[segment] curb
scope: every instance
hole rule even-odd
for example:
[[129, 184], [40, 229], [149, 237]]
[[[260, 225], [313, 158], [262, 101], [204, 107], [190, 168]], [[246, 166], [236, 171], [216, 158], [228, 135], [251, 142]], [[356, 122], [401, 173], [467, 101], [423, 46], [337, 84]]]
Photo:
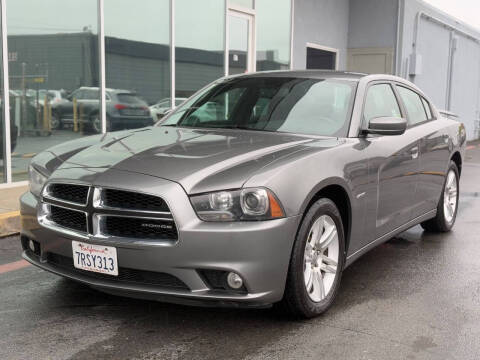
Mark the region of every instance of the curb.
[[12, 212], [4, 213], [0, 214], [0, 239], [9, 236], [14, 235], [19, 233], [21, 228], [20, 221], [20, 211], [14, 211]]

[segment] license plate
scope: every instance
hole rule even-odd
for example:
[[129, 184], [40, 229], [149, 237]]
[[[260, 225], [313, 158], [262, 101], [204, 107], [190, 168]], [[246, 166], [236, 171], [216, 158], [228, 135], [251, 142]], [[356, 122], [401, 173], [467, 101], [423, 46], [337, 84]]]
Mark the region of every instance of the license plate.
[[115, 247], [111, 247], [99, 245], [88, 244], [80, 242], [72, 241], [72, 246], [74, 267], [83, 270], [106, 274], [114, 276], [118, 276], [117, 252]]
[[123, 109], [123, 114], [127, 115], [131, 115], [140, 116], [145, 114], [144, 110], [140, 109], [125, 109], [124, 111]]

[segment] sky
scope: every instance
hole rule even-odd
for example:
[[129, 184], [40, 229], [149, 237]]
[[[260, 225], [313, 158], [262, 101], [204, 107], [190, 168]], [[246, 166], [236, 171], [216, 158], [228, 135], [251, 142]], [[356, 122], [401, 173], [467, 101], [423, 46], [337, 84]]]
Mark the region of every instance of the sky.
[[423, 0], [430, 4], [468, 24], [480, 30], [480, 0]]

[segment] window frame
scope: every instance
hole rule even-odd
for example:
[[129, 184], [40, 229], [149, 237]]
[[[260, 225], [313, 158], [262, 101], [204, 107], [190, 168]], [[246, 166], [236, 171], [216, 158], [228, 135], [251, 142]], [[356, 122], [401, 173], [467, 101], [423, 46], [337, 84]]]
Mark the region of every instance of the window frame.
[[[394, 91], [397, 93], [399, 101], [400, 101], [405, 111], [405, 117], [407, 120], [407, 129], [416, 127], [417, 126], [425, 124], [436, 119], [434, 116], [430, 102], [426, 99], [424, 95], [420, 94], [417, 90], [406, 84], [398, 82], [393, 82]], [[412, 123], [411, 118], [407, 111], [406, 106], [401, 96], [397, 87], [402, 87], [415, 93], [420, 99], [425, 115], [427, 119], [423, 121], [415, 123]], [[425, 106], [422, 100], [423, 98], [428, 104], [432, 115], [432, 119], [428, 119], [428, 115], [426, 111]]]
[[[363, 98], [363, 102], [361, 110], [361, 115], [360, 113], [361, 118], [360, 125], [361, 123], [359, 134], [360, 132], [360, 136], [364, 130], [368, 129], [368, 124], [366, 124], [366, 120], [364, 114], [366, 103], [368, 92], [370, 88], [376, 85], [389, 85], [393, 93], [398, 105], [400, 112], [402, 118], [406, 119], [406, 110], [403, 105], [399, 98], [399, 95], [396, 90], [392, 81], [384, 80], [376, 80], [368, 83], [365, 89]], [[382, 136], [381, 134], [377, 136]]]

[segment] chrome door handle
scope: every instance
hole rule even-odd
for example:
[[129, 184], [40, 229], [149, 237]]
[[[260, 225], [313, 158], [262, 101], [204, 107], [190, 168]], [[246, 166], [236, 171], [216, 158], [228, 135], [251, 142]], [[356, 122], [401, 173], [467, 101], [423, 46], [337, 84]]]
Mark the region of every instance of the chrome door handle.
[[418, 147], [415, 147], [411, 149], [411, 153], [412, 159], [416, 159], [418, 157], [419, 153]]

